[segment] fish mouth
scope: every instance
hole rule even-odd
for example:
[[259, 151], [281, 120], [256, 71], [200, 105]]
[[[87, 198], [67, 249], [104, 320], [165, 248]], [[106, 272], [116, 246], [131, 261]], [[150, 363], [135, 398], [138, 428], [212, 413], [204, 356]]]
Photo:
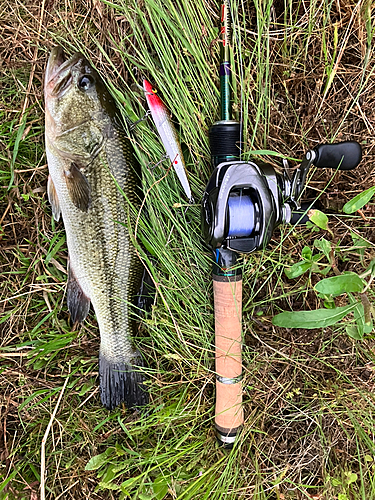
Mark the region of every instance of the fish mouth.
[[74, 65], [76, 65], [79, 60], [83, 58], [82, 54], [76, 53], [71, 58], [67, 58], [63, 50], [60, 46], [57, 46], [52, 49], [47, 65], [45, 76], [45, 95], [47, 96], [60, 97], [68, 89], [72, 82], [72, 75], [71, 70]]

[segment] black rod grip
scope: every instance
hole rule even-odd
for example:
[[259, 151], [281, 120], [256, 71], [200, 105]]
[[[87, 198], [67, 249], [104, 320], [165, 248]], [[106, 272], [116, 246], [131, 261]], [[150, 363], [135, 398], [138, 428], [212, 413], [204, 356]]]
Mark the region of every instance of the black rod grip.
[[339, 170], [350, 170], [356, 168], [362, 159], [362, 149], [358, 142], [354, 141], [346, 141], [341, 143], [331, 144], [321, 144], [314, 148], [314, 150], [316, 157], [313, 163], [316, 167], [325, 168], [339, 168]]
[[209, 129], [209, 138], [212, 162], [214, 168], [220, 163], [224, 161], [229, 161], [235, 159], [239, 159], [241, 154], [241, 128], [240, 123], [233, 120], [215, 122]]

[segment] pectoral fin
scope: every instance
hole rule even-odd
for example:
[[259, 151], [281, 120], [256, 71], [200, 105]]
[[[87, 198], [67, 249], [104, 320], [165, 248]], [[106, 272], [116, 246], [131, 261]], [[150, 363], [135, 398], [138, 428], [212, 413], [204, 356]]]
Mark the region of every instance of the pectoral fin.
[[67, 298], [67, 303], [68, 307], [73, 323], [79, 323], [84, 321], [89, 311], [90, 305], [90, 299], [86, 296], [82, 290], [70, 265], [69, 264], [68, 271]]
[[64, 171], [67, 186], [70, 197], [75, 206], [83, 212], [87, 212], [89, 208], [91, 202], [90, 187], [86, 177], [80, 170], [78, 166], [73, 162], [72, 162], [69, 169]]
[[52, 213], [55, 220], [58, 221], [60, 218], [60, 214], [61, 214], [59, 202], [55, 188], [54, 184], [50, 175], [48, 177], [47, 189], [48, 199], [50, 204], [52, 208]]

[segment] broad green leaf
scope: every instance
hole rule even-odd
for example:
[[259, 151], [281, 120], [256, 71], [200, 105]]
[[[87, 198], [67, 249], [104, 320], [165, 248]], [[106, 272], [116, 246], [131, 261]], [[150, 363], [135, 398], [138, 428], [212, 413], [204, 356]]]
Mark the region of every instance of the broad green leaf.
[[348, 251], [354, 251], [359, 254], [361, 262], [364, 266], [364, 262], [363, 262], [365, 250], [366, 248], [371, 247], [371, 244], [360, 236], [359, 236], [351, 231], [351, 235], [353, 243], [353, 247], [348, 248]]
[[346, 333], [347, 333], [349, 337], [353, 338], [355, 340], [362, 340], [363, 336], [364, 335], [361, 335], [357, 327], [352, 325], [350, 325], [346, 327]]
[[331, 266], [327, 266], [327, 267], [322, 268], [324, 269], [319, 269], [319, 273], [325, 276], [326, 275], [328, 274], [331, 269]]
[[359, 235], [351, 231], [351, 233], [350, 233], [353, 243], [354, 246], [361, 249], [363, 248], [367, 248], [371, 246], [371, 244]]
[[324, 238], [322, 238], [322, 239], [314, 241], [314, 246], [320, 250], [325, 255], [328, 260], [330, 260], [331, 244], [331, 242], [330, 242]]
[[322, 229], [327, 230], [328, 228], [328, 217], [322, 212], [318, 210], [314, 209], [313, 209], [308, 212], [308, 216], [310, 220], [311, 221], [317, 226]]
[[343, 210], [346, 214], [350, 214], [360, 209], [369, 202], [369, 201], [375, 193], [375, 186], [364, 191], [356, 196], [351, 200], [344, 205]]
[[113, 466], [109, 466], [106, 471], [105, 469], [105, 474], [103, 474], [101, 481], [101, 482], [106, 483], [110, 483], [114, 478], [116, 474], [115, 473], [113, 470]]
[[375, 258], [373, 259], [372, 259], [366, 271], [366, 272], [370, 272], [372, 274], [370, 275], [375, 275]]
[[318, 262], [321, 258], [324, 255], [321, 253], [319, 253], [315, 255], [312, 258], [313, 262]]
[[295, 278], [301, 275], [311, 268], [312, 264], [311, 262], [307, 261], [302, 261], [300, 262], [295, 264], [290, 268], [285, 270], [285, 273], [288, 278], [291, 279]]
[[364, 328], [364, 333], [368, 334], [372, 332], [373, 330], [373, 321], [369, 322], [371, 323], [365, 323]]
[[315, 285], [315, 289], [320, 293], [327, 295], [339, 295], [346, 292], [362, 292], [364, 285], [362, 279], [355, 273], [349, 273], [327, 278], [322, 280]]
[[120, 461], [116, 463], [118, 464], [113, 466], [113, 470], [116, 474], [124, 470], [129, 468], [129, 460], [122, 460], [124, 461]]
[[335, 478], [332, 478], [331, 482], [332, 486], [336, 487], [341, 485], [342, 484], [341, 481]]
[[117, 491], [121, 490], [121, 486], [118, 485], [111, 482], [108, 483], [104, 482], [99, 482], [99, 483], [98, 487], [102, 489], [107, 489], [115, 491]]
[[[115, 445], [116, 456], [123, 456], [129, 453], [129, 454], [133, 454], [135, 456], [139, 457], [139, 453], [133, 452], [124, 447], [120, 446], [117, 442]], [[120, 417], [119, 416], [117, 420], [120, 421]]]
[[83, 384], [83, 385], [79, 392], [79, 396], [83, 396], [92, 389], [93, 385], [93, 383], [91, 382]]
[[339, 493], [337, 499], [340, 500], [349, 500], [346, 494], [342, 493]]
[[112, 454], [113, 450], [113, 448], [109, 448], [104, 452], [91, 458], [84, 468], [88, 471], [92, 470], [96, 470], [100, 468], [103, 465], [108, 462], [108, 456]]
[[167, 495], [168, 491], [168, 483], [167, 478], [163, 477], [165, 476], [159, 475], [154, 481], [152, 487], [155, 494], [155, 498], [158, 500], [163, 500], [163, 498]]
[[348, 472], [347, 475], [347, 484], [349, 485], [357, 481], [358, 480], [358, 476], [357, 474], [352, 472]]
[[353, 311], [355, 305], [351, 304], [346, 306], [340, 307], [333, 309], [319, 309], [312, 311], [283, 312], [273, 317], [272, 322], [275, 326], [287, 328], [298, 328], [311, 329], [328, 327], [335, 324], [344, 318], [349, 312]]
[[302, 249], [302, 253], [301, 254], [303, 259], [307, 260], [311, 260], [312, 258], [312, 250], [307, 246], [306, 246]]
[[305, 225], [307, 229], [308, 228], [310, 229], [314, 232], [319, 232], [319, 227], [316, 226], [316, 225], [309, 221], [307, 221]]

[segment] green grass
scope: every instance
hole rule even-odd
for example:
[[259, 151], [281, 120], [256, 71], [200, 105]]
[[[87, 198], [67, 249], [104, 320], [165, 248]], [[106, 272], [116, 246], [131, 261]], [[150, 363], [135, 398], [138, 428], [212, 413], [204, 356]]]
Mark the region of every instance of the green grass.
[[[301, 260], [302, 248], [323, 237], [332, 242], [338, 270], [364, 273], [374, 256], [373, 238], [374, 204], [367, 205], [364, 216], [329, 216], [329, 231], [286, 227], [278, 228], [268, 249], [242, 259], [244, 280], [243, 335], [245, 425], [237, 447], [229, 453], [218, 448], [214, 435], [213, 314], [210, 255], [201, 238], [199, 203], [188, 208], [183, 192], [167, 161], [151, 170], [164, 154], [151, 120], [139, 124], [133, 144], [142, 165], [146, 200], [135, 235], [137, 242], [158, 257], [156, 262], [140, 251], [157, 285], [157, 298], [151, 314], [142, 321], [136, 341], [146, 360], [151, 402], [147, 413], [133, 414], [123, 407], [109, 413], [100, 404], [97, 384], [98, 331], [94, 314], [74, 332], [67, 313], [65, 294], [67, 252], [62, 223], [53, 223], [45, 192], [47, 171], [43, 140], [42, 74], [49, 48], [59, 42], [69, 51], [82, 50], [107, 80], [125, 115], [136, 121], [147, 110], [143, 94], [137, 85], [144, 74], [159, 90], [177, 125], [186, 156], [194, 198], [199, 202], [211, 170], [207, 134], [210, 124], [219, 118], [219, 83], [218, 4], [199, 0], [195, 3], [154, 0], [84, 3], [56, 3], [45, 9], [41, 38], [37, 38], [41, 7], [26, 2], [4, 10], [7, 19], [1, 37], [14, 40], [2, 50], [7, 65], [0, 81], [0, 181], [1, 224], [0, 263], [3, 281], [0, 290], [0, 422], [0, 499], [38, 498], [42, 439], [66, 381], [63, 397], [46, 442], [46, 498], [209, 499], [375, 499], [374, 470], [374, 334], [357, 343], [345, 334], [346, 321], [331, 329], [311, 331], [274, 328], [271, 318], [282, 310], [311, 310], [323, 305], [312, 288], [321, 277], [313, 271], [290, 281], [284, 269]], [[338, 12], [336, 2], [259, 2], [234, 4], [234, 111], [239, 117], [242, 103], [246, 159], [251, 152], [281, 168], [279, 158], [300, 159], [307, 148], [331, 140], [356, 139], [364, 146], [364, 162], [356, 173], [338, 174], [322, 170], [311, 173], [306, 197], [319, 200], [326, 214], [339, 213], [347, 200], [372, 185], [373, 105], [373, 38], [375, 19], [370, 2], [357, 6], [345, 1]], [[36, 46], [38, 53], [27, 110], [21, 115]], [[369, 287], [367, 296], [374, 305], [374, 291]]]

